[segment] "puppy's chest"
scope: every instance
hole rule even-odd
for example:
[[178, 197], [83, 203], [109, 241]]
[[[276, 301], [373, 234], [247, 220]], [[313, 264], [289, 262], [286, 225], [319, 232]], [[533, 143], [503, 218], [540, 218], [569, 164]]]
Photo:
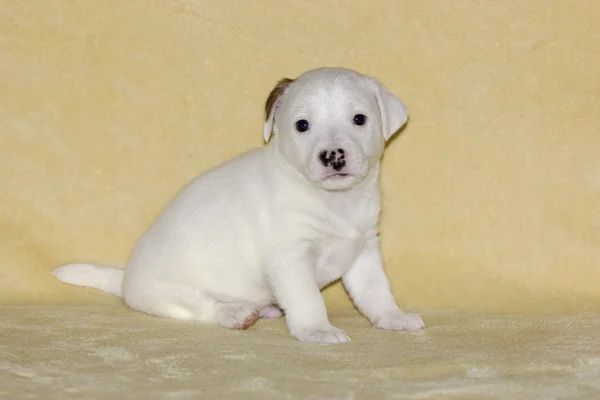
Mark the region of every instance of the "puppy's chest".
[[314, 258], [315, 277], [318, 285], [321, 288], [338, 279], [348, 271], [356, 258], [366, 243], [366, 238], [359, 237], [353, 238], [342, 238], [330, 237], [316, 240], [312, 242], [312, 250]]
[[376, 234], [377, 230], [380, 208], [379, 198], [369, 195], [363, 197], [345, 198], [342, 196], [328, 199], [325, 211], [320, 217], [323, 236], [327, 237], [331, 236], [351, 239]]
[[322, 287], [338, 279], [349, 269], [369, 238], [375, 236], [378, 230], [377, 226], [379, 214], [379, 203], [371, 198], [366, 197], [352, 201], [342, 201], [329, 203], [327, 208], [330, 212], [321, 216], [319, 233], [312, 242], [312, 248], [315, 259], [315, 274], [318, 285]]

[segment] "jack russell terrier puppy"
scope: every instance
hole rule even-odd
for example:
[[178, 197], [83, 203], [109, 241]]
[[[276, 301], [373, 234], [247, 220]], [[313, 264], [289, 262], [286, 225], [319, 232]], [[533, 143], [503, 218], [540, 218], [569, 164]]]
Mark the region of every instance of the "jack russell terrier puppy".
[[284, 79], [278, 82], [266, 101], [265, 146], [245, 153], [204, 173], [184, 187], [137, 242], [124, 270], [92, 264], [69, 264], [52, 271], [59, 281], [98, 289], [120, 297], [132, 309], [156, 316], [214, 324], [233, 329], [247, 329], [260, 317], [271, 318], [284, 315], [291, 335], [303, 342], [336, 343], [349, 341], [347, 334], [330, 323], [320, 289], [340, 278], [357, 308], [376, 328], [399, 331], [424, 329], [423, 320], [416, 314], [404, 313], [396, 304], [383, 266], [378, 229], [380, 210], [380, 161], [386, 141], [406, 123], [408, 116], [404, 103], [375, 79], [344, 68], [321, 68], [306, 72], [295, 79]]

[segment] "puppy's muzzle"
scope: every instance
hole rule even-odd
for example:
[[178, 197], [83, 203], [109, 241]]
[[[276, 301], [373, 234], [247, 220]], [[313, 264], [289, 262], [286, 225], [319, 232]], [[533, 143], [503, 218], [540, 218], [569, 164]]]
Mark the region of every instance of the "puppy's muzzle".
[[328, 167], [332, 168], [334, 171], [339, 172], [343, 170], [346, 165], [345, 154], [344, 149], [340, 148], [334, 150], [324, 150], [319, 153], [318, 157], [321, 164], [322, 165], [327, 168]]

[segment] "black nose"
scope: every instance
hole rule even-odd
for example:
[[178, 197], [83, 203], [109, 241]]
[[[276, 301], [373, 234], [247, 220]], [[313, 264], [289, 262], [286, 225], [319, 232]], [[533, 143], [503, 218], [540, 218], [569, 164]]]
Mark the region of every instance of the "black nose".
[[325, 167], [331, 166], [335, 171], [339, 171], [343, 169], [346, 164], [344, 150], [340, 148], [336, 150], [330, 151], [321, 151], [319, 154], [319, 159], [322, 165]]

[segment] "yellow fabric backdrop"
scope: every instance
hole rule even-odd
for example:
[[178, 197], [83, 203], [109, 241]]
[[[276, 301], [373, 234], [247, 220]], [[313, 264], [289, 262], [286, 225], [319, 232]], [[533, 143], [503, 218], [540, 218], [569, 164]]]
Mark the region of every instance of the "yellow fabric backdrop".
[[[263, 102], [277, 79], [320, 66], [346, 66], [378, 77], [407, 103], [411, 118], [406, 130], [388, 146], [383, 168], [384, 210], [382, 218], [383, 249], [397, 298], [408, 310], [455, 309], [466, 311], [575, 313], [600, 310], [600, 7], [598, 0], [564, 1], [306, 1], [148, 1], [0, 1], [0, 304], [111, 304], [118, 301], [104, 294], [57, 283], [49, 272], [60, 263], [82, 261], [123, 264], [135, 240], [180, 187], [200, 172], [262, 143]], [[350, 305], [340, 286], [327, 290], [328, 303], [341, 312]]]

